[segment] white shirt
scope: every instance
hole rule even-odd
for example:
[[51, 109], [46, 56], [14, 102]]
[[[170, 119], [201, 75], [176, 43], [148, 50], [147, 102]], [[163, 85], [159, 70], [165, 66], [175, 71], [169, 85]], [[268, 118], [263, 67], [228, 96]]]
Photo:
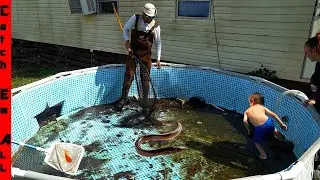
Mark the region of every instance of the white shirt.
[[[160, 25], [154, 29], [154, 38], [156, 50], [157, 60], [160, 60], [161, 54], [161, 46], [160, 29]], [[123, 36], [125, 41], [129, 40], [129, 33], [132, 28], [134, 28], [136, 19], [136, 17], [134, 14], [126, 23], [123, 29]], [[154, 24], [155, 23], [144, 23], [142, 16], [141, 18], [140, 16], [138, 22], [137, 26], [138, 30], [145, 32], [146, 32], [152, 28]]]

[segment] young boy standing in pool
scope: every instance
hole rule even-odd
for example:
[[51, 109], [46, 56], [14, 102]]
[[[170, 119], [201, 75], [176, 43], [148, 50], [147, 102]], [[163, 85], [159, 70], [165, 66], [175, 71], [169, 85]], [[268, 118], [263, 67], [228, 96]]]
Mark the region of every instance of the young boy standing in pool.
[[[245, 111], [243, 120], [244, 124], [247, 129], [250, 136], [253, 136], [252, 139], [260, 154], [259, 157], [261, 159], [267, 159], [267, 156], [265, 151], [261, 145], [263, 141], [267, 136], [275, 134], [275, 135], [279, 135], [279, 134], [278, 130], [274, 127], [274, 119], [278, 122], [282, 129], [287, 130], [287, 126], [283, 123], [277, 115], [264, 106], [264, 96], [257, 92], [250, 95], [249, 100], [250, 107]], [[254, 132], [252, 133], [249, 125], [249, 121], [254, 127]]]

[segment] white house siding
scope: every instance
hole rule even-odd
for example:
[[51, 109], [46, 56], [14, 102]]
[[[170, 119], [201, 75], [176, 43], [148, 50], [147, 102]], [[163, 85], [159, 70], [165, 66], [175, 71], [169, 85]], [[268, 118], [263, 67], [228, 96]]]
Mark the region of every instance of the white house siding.
[[[162, 39], [162, 59], [173, 62], [218, 67], [228, 70], [243, 72], [248, 72], [259, 68], [261, 63], [270, 69], [276, 70], [279, 78], [299, 81], [304, 59], [303, 46], [308, 37], [314, 8], [315, 0], [225, 0], [214, 0], [211, 20], [183, 19], [176, 18], [176, 0], [139, 1], [133, 0], [120, 0], [119, 15], [123, 24], [132, 15], [140, 12], [144, 3], [149, 2], [154, 3], [158, 10], [157, 20], [160, 22]], [[71, 14], [68, 0], [15, 0], [13, 4], [13, 38], [49, 43], [126, 54], [123, 44], [122, 34], [114, 14], [101, 14], [84, 16], [80, 14]], [[218, 40], [220, 62], [218, 58], [216, 36]], [[215, 36], [215, 24], [217, 33]]]

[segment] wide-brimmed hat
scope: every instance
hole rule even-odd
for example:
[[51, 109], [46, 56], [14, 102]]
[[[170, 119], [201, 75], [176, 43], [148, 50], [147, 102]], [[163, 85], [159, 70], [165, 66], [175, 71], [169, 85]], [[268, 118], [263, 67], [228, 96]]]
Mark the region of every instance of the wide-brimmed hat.
[[143, 13], [147, 15], [148, 16], [152, 17], [156, 16], [157, 12], [157, 11], [156, 7], [152, 4], [150, 3], [146, 3], [143, 8]]

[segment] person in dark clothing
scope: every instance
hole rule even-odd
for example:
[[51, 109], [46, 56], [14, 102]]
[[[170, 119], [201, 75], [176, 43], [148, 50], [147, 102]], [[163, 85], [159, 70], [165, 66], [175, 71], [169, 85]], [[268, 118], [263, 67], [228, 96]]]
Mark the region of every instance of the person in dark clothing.
[[306, 55], [312, 62], [316, 61], [315, 71], [311, 77], [309, 85], [312, 92], [311, 98], [305, 102], [307, 106], [308, 105], [313, 105], [319, 114], [320, 112], [320, 33], [317, 33], [316, 36], [311, 38], [306, 41], [304, 48]]
[[[151, 51], [154, 41], [156, 46], [157, 63], [157, 67], [160, 68], [161, 45], [160, 32], [160, 27], [158, 23], [156, 23], [154, 19], [157, 13], [157, 10], [154, 5], [150, 3], [146, 3], [142, 10], [142, 14], [137, 14], [132, 16], [126, 23], [123, 30], [123, 35], [125, 42], [125, 46], [129, 53], [128, 58], [126, 62], [126, 70], [123, 84], [121, 100], [116, 104], [116, 110], [121, 111], [127, 99], [128, 93], [132, 83], [136, 69], [136, 65], [132, 56], [133, 55], [137, 57], [142, 63], [147, 69], [142, 68], [140, 77], [142, 81], [142, 102], [145, 106], [148, 97], [149, 89], [149, 78], [152, 61], [151, 58], [152, 53]], [[129, 40], [129, 32], [131, 29], [131, 43]]]

